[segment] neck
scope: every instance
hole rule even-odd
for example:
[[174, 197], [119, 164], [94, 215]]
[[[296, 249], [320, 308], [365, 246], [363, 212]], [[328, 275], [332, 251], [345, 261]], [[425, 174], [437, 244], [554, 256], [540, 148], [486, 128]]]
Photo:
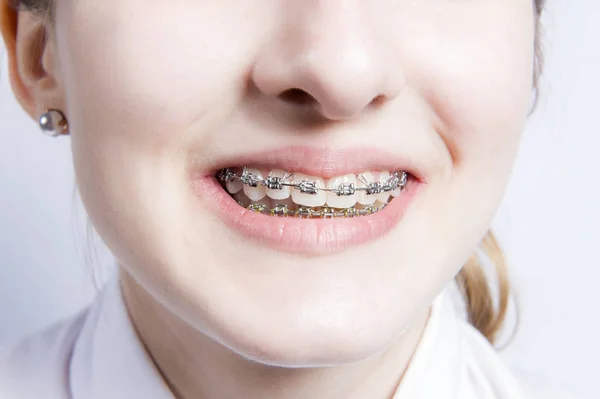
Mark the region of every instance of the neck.
[[429, 309], [415, 318], [410, 328], [390, 346], [385, 351], [355, 363], [335, 366], [308, 368], [283, 368], [258, 363], [243, 357], [194, 328], [159, 303], [126, 273], [122, 271], [121, 276], [123, 294], [128, 311], [139, 337], [156, 366], [177, 399], [232, 399], [236, 398], [257, 399], [283, 398], [292, 399], [315, 397], [322, 399], [388, 399], [392, 398], [417, 346], [429, 316]]

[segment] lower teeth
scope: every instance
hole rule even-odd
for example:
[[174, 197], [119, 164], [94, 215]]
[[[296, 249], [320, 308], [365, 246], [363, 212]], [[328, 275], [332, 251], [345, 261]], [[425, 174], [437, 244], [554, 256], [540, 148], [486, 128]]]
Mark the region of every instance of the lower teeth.
[[[345, 218], [364, 216], [372, 214], [382, 210], [387, 206], [387, 204], [371, 205], [370, 206], [345, 208], [317, 207], [300, 206], [296, 209], [291, 209], [286, 205], [276, 205], [271, 208], [263, 204], [257, 203], [253, 203], [245, 207], [249, 210], [262, 214], [280, 217], [315, 218], [323, 219], [344, 217]], [[244, 206], [241, 202], [237, 201], [239, 205]]]

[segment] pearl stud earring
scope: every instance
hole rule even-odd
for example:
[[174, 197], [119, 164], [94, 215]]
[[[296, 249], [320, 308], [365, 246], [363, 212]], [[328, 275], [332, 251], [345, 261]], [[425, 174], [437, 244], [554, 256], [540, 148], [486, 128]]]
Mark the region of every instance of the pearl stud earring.
[[68, 134], [68, 124], [67, 120], [65, 116], [60, 110], [54, 109], [50, 109], [39, 117], [39, 125], [43, 133], [52, 137], [56, 137], [62, 135]]

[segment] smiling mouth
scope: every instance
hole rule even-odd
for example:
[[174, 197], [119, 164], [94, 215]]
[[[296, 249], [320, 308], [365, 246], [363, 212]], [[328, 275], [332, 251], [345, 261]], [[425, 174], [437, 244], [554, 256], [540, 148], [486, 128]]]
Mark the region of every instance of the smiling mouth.
[[321, 219], [363, 217], [376, 213], [384, 209], [391, 201], [400, 196], [412, 177], [407, 171], [367, 171], [354, 174], [347, 174], [326, 179], [314, 176], [275, 169], [262, 169], [254, 167], [231, 167], [218, 170], [216, 177], [222, 187], [240, 206], [257, 213], [277, 217], [292, 217], [306, 219]]
[[257, 245], [269, 247], [277, 251], [318, 256], [335, 253], [362, 245], [384, 237], [398, 225], [415, 199], [424, 192], [428, 184], [426, 165], [415, 161], [419, 156], [405, 157], [384, 150], [362, 147], [338, 149], [297, 146], [268, 147], [255, 152], [224, 155], [190, 168], [191, 189], [198, 200], [198, 210], [201, 214], [207, 211], [234, 233], [230, 238], [239, 237]]

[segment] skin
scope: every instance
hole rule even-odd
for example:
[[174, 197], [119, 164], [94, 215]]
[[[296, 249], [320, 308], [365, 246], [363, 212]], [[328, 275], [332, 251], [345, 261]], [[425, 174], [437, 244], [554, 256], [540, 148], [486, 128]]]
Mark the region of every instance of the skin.
[[[148, 1], [134, 0], [57, 0], [55, 25], [28, 13], [20, 13], [17, 26], [3, 25], [5, 38], [15, 37], [15, 47], [9, 46], [12, 88], [23, 107], [35, 120], [48, 108], [62, 108], [69, 120], [77, 182], [83, 202], [97, 230], [119, 261], [123, 293], [136, 330], [173, 391], [181, 398], [388, 398], [398, 384], [425, 326], [432, 300], [453, 278], [484, 236], [504, 193], [530, 106], [534, 58], [535, 14], [530, 0], [423, 1], [207, 0]], [[189, 167], [208, 168], [212, 160], [233, 150], [255, 150], [272, 143], [340, 148], [369, 145], [416, 157], [423, 166], [428, 185], [390, 234], [374, 242], [331, 255], [308, 257], [278, 252], [243, 238], [202, 207], [190, 186]], [[295, 87], [313, 95], [312, 103], [300, 105], [277, 95]], [[36, 51], [35, 43], [45, 29], [49, 39]]]

